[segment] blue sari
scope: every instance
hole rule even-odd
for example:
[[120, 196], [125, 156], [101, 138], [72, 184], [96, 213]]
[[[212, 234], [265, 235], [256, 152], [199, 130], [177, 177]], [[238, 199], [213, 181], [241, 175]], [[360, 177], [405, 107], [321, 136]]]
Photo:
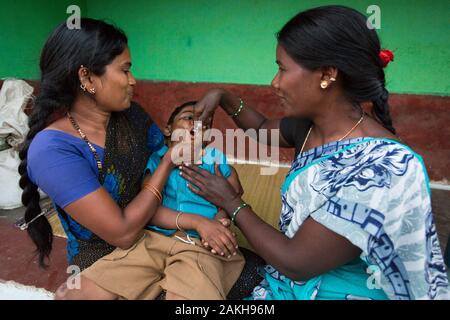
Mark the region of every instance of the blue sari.
[[308, 217], [347, 239], [362, 250], [361, 256], [354, 261], [304, 282], [291, 280], [270, 266], [266, 266], [263, 273], [264, 279], [253, 291], [252, 299], [397, 299], [449, 299], [447, 275], [432, 215], [429, 182], [422, 158], [407, 147], [393, 140], [373, 138], [358, 138], [326, 144], [300, 154], [294, 161], [281, 189], [282, 206], [279, 225], [281, 232], [291, 239]]

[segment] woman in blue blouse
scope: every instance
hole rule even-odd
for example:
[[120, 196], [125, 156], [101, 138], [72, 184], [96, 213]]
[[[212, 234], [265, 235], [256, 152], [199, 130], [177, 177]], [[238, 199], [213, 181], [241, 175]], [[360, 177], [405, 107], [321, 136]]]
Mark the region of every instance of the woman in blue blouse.
[[[128, 249], [143, 236], [145, 226], [159, 208], [162, 189], [177, 160], [171, 149], [161, 159], [160, 163], [151, 176], [143, 180], [143, 173], [150, 154], [162, 146], [163, 136], [161, 132], [142, 109], [131, 101], [136, 81], [131, 72], [131, 58], [125, 34], [113, 26], [98, 20], [82, 18], [80, 29], [68, 29], [64, 23], [57, 27], [48, 39], [43, 49], [40, 62], [41, 76], [39, 93], [35, 101], [29, 123], [30, 130], [20, 155], [22, 160], [19, 170], [21, 177], [20, 184], [23, 189], [22, 201], [26, 207], [25, 218], [28, 232], [37, 247], [40, 265], [44, 266], [52, 248], [52, 230], [39, 205], [39, 186], [53, 201], [68, 238], [67, 252], [69, 265], [77, 265], [82, 271], [116, 248]], [[115, 296], [81, 275], [82, 290], [67, 290], [65, 283], [57, 290], [56, 298], [82, 298], [109, 299]], [[216, 228], [232, 237], [228, 228], [218, 222]], [[235, 253], [226, 251], [227, 246], [223, 243], [227, 255]]]

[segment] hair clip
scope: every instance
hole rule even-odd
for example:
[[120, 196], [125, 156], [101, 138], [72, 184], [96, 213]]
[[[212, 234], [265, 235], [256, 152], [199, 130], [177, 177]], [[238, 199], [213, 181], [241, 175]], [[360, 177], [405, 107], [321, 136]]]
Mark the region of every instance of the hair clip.
[[49, 211], [47, 210], [43, 210], [43, 211], [31, 220], [29, 222], [25, 222], [21, 224], [18, 226], [22, 231], [27, 229], [29, 225], [35, 221], [35, 220], [44, 215]]

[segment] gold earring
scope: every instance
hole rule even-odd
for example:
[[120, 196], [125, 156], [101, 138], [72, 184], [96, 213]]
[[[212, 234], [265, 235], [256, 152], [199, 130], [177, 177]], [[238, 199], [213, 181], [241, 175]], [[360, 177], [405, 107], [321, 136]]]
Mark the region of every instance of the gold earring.
[[89, 92], [92, 94], [95, 94], [96, 92], [95, 88], [91, 88], [90, 90], [89, 88]]
[[83, 91], [86, 91], [86, 86], [83, 84], [81, 84], [80, 87]]
[[330, 81], [334, 82], [335, 81], [337, 80], [333, 77], [330, 77]]
[[327, 81], [323, 80], [322, 82], [321, 80], [320, 86], [322, 89], [326, 89], [328, 86], [328, 85]]

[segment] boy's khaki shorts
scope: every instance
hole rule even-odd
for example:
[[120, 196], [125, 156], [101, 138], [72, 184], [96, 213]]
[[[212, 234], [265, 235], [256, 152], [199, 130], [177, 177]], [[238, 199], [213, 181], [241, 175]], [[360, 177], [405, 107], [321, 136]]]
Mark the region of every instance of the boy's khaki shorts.
[[[174, 236], [168, 237], [155, 232], [145, 230], [144, 236], [128, 250], [117, 248], [110, 254], [100, 259], [91, 266], [83, 271], [81, 275], [93, 281], [101, 287], [117, 295], [122, 299], [155, 299], [163, 290], [171, 292], [189, 299], [198, 300], [219, 300], [224, 299], [238, 278], [244, 266], [244, 258], [240, 252], [228, 259], [211, 253], [203, 247], [200, 240], [192, 237], [196, 245], [184, 243]], [[177, 232], [178, 236], [185, 238], [184, 234]]]

